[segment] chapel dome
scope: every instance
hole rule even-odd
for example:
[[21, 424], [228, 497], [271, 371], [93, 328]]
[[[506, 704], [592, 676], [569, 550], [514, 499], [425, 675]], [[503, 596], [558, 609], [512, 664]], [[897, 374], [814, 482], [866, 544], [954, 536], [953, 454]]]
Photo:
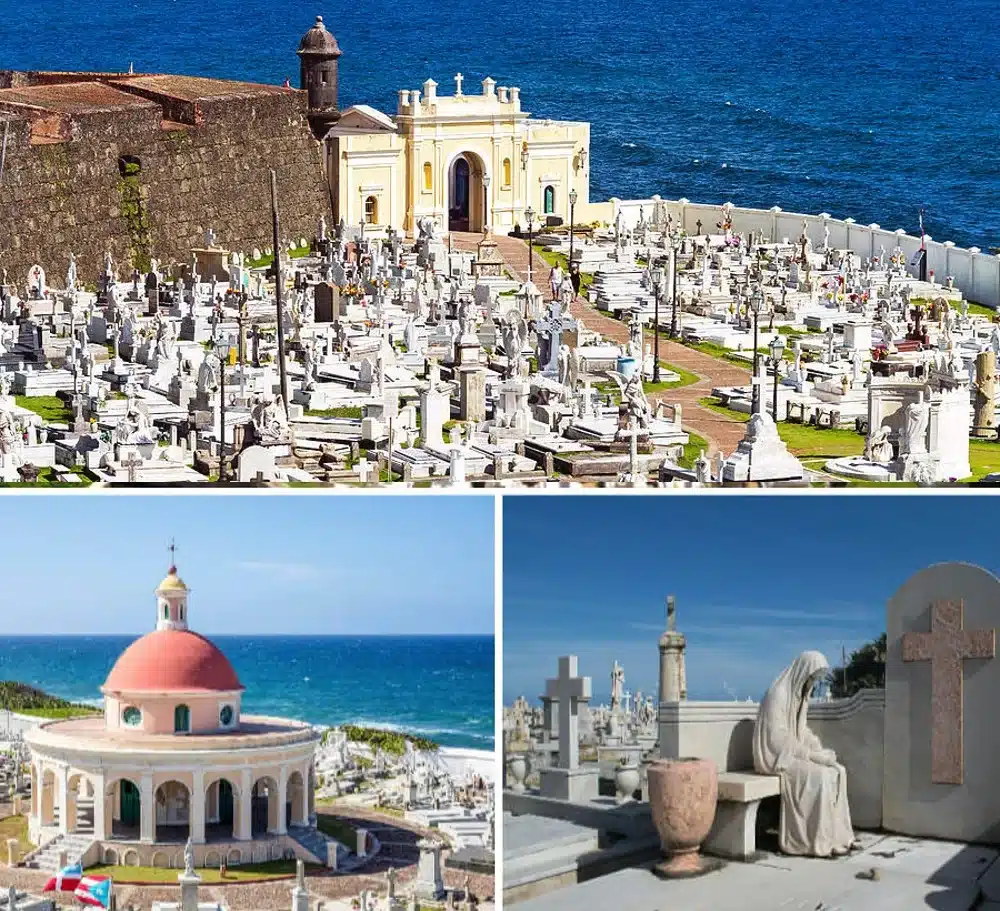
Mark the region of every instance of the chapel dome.
[[333, 34], [328, 31], [323, 22], [322, 16], [317, 16], [315, 25], [307, 31], [300, 41], [298, 53], [331, 55], [339, 57], [342, 53]]
[[244, 689], [231, 664], [221, 650], [205, 637], [185, 629], [158, 629], [142, 637], [130, 645], [119, 657], [102, 688], [103, 692], [195, 693], [202, 692], [224, 692]]

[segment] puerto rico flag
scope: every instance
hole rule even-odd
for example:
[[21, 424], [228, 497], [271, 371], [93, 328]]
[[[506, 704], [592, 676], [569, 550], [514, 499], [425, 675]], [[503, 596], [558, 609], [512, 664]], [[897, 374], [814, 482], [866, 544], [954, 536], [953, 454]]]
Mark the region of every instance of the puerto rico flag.
[[112, 880], [108, 876], [83, 876], [73, 894], [82, 904], [107, 909], [110, 905]]
[[66, 867], [59, 871], [56, 876], [49, 879], [45, 885], [43, 891], [66, 891], [73, 892], [80, 883], [83, 873], [81, 864], [77, 862]]

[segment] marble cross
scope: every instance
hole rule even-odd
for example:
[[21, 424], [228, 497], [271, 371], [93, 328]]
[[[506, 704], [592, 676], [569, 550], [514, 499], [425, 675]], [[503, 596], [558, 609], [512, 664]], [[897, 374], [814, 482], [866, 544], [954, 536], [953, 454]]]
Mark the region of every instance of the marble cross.
[[591, 678], [578, 676], [578, 656], [565, 656], [558, 659], [558, 677], [546, 681], [546, 698], [558, 702], [559, 749], [557, 764], [558, 768], [571, 770], [579, 767], [579, 704], [588, 702], [591, 697]]
[[963, 661], [967, 659], [993, 659], [995, 655], [995, 629], [965, 630], [963, 626], [964, 605], [961, 600], [935, 602], [931, 608], [931, 629], [929, 633], [908, 632], [902, 636], [902, 658], [904, 662], [929, 661], [931, 665], [931, 779], [933, 783], [962, 785], [964, 773], [963, 740]]

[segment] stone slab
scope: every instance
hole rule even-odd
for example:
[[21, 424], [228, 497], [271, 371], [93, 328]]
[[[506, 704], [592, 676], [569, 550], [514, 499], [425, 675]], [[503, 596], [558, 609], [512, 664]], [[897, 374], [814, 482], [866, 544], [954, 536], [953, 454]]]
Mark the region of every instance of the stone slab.
[[980, 880], [980, 885], [985, 899], [989, 902], [995, 902], [1000, 903], [1000, 862], [994, 860]]
[[718, 800], [723, 801], [732, 801], [744, 803], [780, 794], [780, 777], [772, 775], [760, 775], [749, 772], [725, 772], [718, 775]]
[[938, 885], [950, 885], [977, 882], [998, 858], [997, 850], [982, 846], [942, 841], [933, 841], [893, 835], [888, 836], [862, 851], [845, 858], [843, 862], [850, 865], [922, 876], [929, 882]]

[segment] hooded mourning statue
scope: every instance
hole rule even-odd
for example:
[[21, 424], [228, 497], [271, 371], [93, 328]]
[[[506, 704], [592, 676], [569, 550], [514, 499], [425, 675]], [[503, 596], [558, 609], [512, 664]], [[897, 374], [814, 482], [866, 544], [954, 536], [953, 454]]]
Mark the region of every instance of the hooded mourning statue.
[[838, 763], [834, 751], [824, 748], [807, 724], [808, 702], [815, 684], [826, 677], [830, 670], [827, 660], [818, 651], [805, 651], [773, 683], [762, 701], [755, 726], [753, 744], [754, 766], [758, 773], [780, 776], [781, 815], [780, 824], [780, 848], [785, 854], [824, 857], [847, 854], [854, 841], [847, 794], [846, 769]]

